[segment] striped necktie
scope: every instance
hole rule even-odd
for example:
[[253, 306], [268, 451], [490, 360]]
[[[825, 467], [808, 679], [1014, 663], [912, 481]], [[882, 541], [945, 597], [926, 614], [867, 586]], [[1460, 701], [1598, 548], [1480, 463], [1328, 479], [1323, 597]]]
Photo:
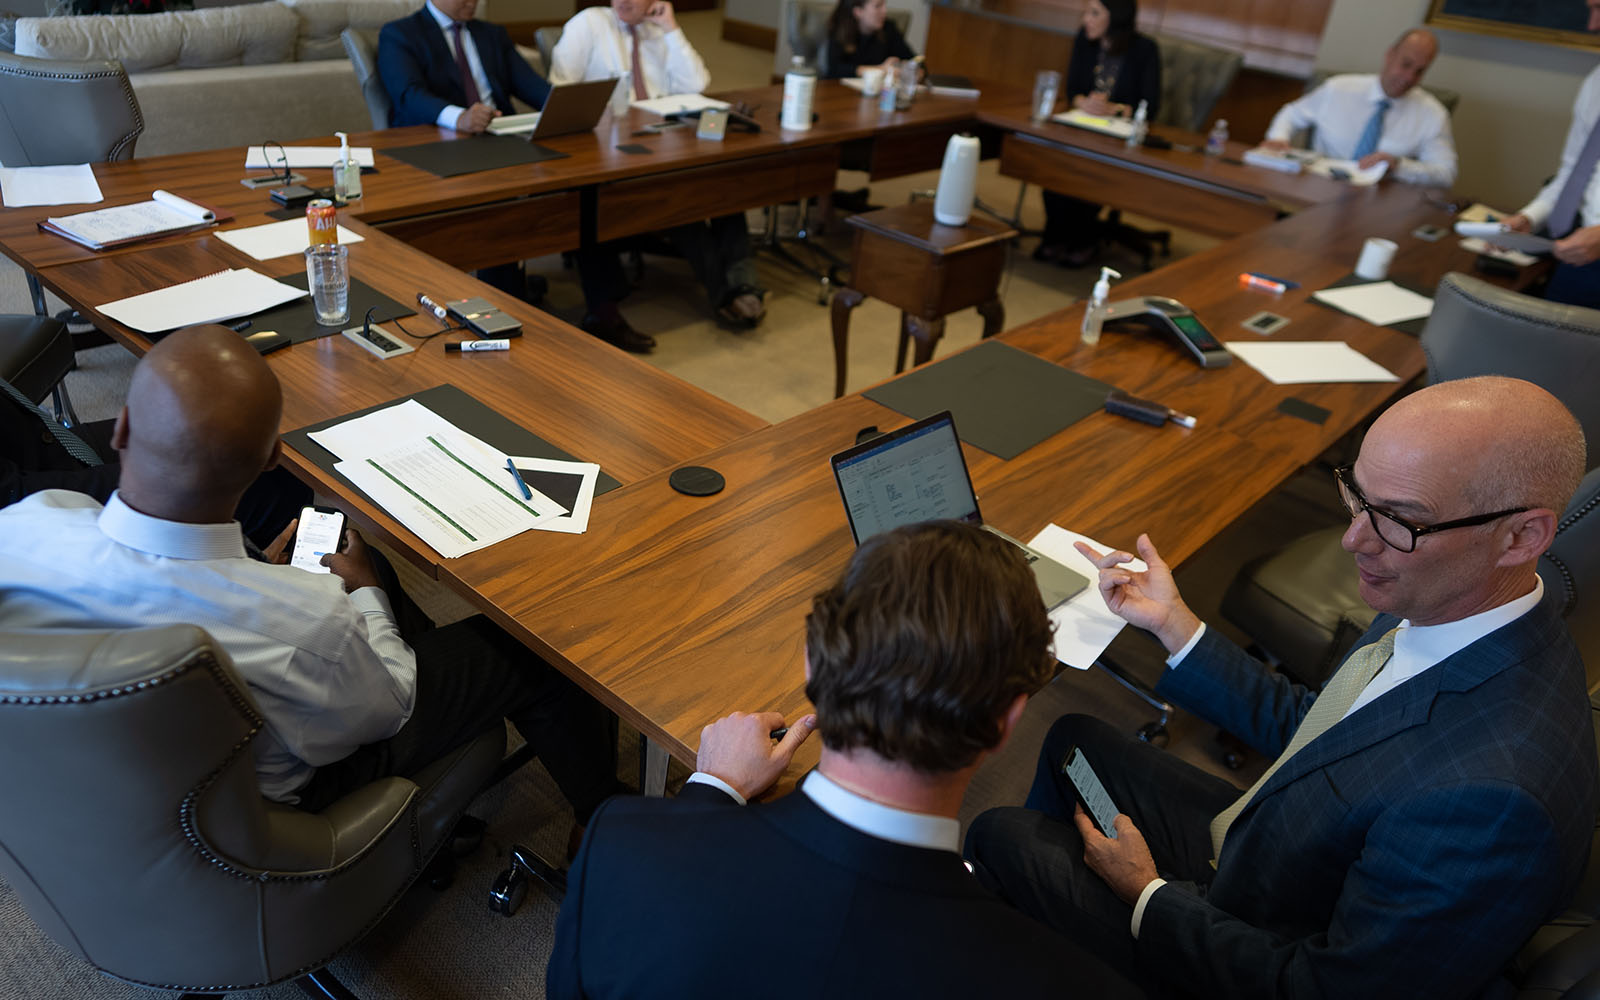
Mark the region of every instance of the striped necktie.
[[1362, 691], [1392, 656], [1398, 625], [1372, 643], [1353, 652], [1320, 693], [1284, 751], [1247, 792], [1211, 821], [1210, 830], [1214, 853], [1213, 860], [1220, 858], [1224, 841], [1231, 825], [1256, 794], [1289, 759], [1343, 718]]
[[35, 404], [6, 380], [0, 378], [0, 388], [23, 409], [40, 420], [55, 438], [72, 457], [91, 467], [103, 465], [103, 460], [91, 447], [73, 432], [61, 424], [40, 407]]
[[1386, 97], [1379, 101], [1357, 142], [1352, 158], [1358, 161], [1376, 151], [1382, 131], [1385, 114], [1393, 102]]

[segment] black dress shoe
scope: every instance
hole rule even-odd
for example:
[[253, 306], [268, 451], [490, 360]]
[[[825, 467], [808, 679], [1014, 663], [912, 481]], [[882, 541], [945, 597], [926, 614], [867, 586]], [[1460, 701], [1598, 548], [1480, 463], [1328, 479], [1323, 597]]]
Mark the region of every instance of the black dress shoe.
[[656, 345], [655, 339], [649, 335], [634, 330], [620, 315], [607, 324], [590, 315], [585, 317], [580, 325], [583, 330], [624, 350], [633, 353], [649, 353]]

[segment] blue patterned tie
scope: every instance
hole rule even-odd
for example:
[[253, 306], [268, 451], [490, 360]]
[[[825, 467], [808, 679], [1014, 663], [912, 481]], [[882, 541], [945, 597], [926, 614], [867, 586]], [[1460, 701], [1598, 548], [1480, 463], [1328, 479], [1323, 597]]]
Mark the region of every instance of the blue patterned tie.
[[88, 444], [34, 403], [7, 381], [0, 378], [0, 389], [19, 404], [23, 409], [37, 417], [71, 456], [91, 467], [103, 465], [103, 460]]
[[1352, 158], [1358, 161], [1376, 151], [1382, 131], [1384, 116], [1393, 102], [1387, 97], [1380, 100], [1368, 121], [1356, 145]]

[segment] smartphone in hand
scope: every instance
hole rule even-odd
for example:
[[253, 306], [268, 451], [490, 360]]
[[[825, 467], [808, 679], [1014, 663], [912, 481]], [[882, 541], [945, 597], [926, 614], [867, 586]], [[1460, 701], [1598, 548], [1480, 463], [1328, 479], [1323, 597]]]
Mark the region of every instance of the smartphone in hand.
[[292, 566], [318, 573], [331, 573], [330, 569], [319, 562], [324, 554], [339, 551], [343, 536], [345, 517], [342, 512], [328, 507], [306, 506], [302, 510], [299, 518], [291, 561]]
[[1091, 766], [1077, 747], [1073, 746], [1066, 753], [1060, 769], [1072, 784], [1085, 810], [1101, 833], [1112, 840], [1117, 838], [1114, 821], [1119, 811]]

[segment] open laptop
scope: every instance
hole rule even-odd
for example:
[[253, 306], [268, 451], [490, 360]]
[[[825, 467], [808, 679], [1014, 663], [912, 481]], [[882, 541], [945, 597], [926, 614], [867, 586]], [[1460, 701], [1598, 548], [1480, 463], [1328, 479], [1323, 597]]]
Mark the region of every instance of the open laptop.
[[493, 120], [487, 129], [490, 133], [498, 135], [527, 135], [532, 139], [546, 138], [593, 130], [604, 113], [617, 84], [618, 77], [551, 87], [542, 111], [513, 115], [503, 115]]
[[983, 522], [951, 413], [947, 410], [865, 442], [832, 457], [831, 464], [856, 544], [902, 525], [935, 519], [951, 519], [977, 525], [1020, 548], [1035, 574], [1045, 606], [1051, 610], [1081, 592], [1089, 583], [1088, 579]]

